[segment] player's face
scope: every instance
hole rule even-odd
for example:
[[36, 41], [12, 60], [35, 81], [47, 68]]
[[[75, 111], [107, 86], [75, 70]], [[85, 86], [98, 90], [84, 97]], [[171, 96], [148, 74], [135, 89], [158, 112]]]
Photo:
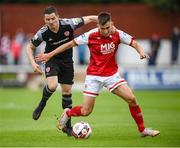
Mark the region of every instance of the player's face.
[[53, 13], [49, 14], [45, 14], [44, 16], [44, 20], [45, 24], [46, 24], [51, 28], [56, 28], [58, 25], [58, 15], [54, 14], [56, 13]]
[[112, 22], [110, 21], [108, 22], [104, 25], [99, 24], [97, 25], [99, 29], [101, 35], [105, 36], [105, 37], [109, 36], [112, 32], [112, 27], [113, 29]]

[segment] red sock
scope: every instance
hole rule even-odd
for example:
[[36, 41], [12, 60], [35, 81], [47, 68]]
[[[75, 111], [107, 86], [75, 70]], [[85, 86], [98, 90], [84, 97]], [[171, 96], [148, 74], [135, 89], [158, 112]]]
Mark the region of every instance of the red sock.
[[138, 105], [136, 106], [129, 106], [130, 112], [136, 123], [138, 127], [138, 129], [141, 133], [145, 128], [144, 125], [143, 116], [141, 110], [141, 109]]
[[76, 106], [74, 107], [68, 111], [67, 110], [67, 114], [69, 117], [74, 116], [81, 116], [82, 114], [81, 115], [81, 110], [82, 106]]

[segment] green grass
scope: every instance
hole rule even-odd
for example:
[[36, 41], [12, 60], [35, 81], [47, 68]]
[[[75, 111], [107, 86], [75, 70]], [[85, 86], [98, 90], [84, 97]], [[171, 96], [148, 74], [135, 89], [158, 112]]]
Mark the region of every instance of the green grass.
[[[37, 91], [32, 91], [25, 89], [1, 89], [0, 90], [0, 147], [86, 147], [158, 147], [180, 147], [180, 91], [136, 91], [135, 94], [140, 105], [141, 105], [146, 125], [160, 130], [161, 134], [157, 137], [153, 138], [149, 137], [145, 138], [140, 137], [135, 124], [130, 115], [127, 104], [116, 96], [107, 92], [103, 92], [97, 99], [93, 113], [88, 117], [83, 117], [73, 118], [73, 123], [82, 120], [88, 122], [92, 127], [93, 132], [91, 138], [84, 140], [77, 140], [72, 137], [68, 137], [62, 133], [56, 130], [55, 126], [57, 122], [55, 116], [60, 115], [62, 111], [61, 106], [60, 92], [56, 91], [50, 99], [41, 117], [37, 122], [32, 119], [32, 112], [38, 103], [41, 96], [41, 90]], [[73, 92], [74, 105], [81, 103], [82, 99], [82, 92]]]

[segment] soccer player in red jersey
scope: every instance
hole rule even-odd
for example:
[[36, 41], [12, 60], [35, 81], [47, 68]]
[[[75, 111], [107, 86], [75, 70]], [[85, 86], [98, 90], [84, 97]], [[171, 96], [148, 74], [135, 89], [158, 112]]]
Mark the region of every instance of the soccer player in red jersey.
[[133, 37], [122, 31], [115, 28], [111, 20], [111, 13], [103, 12], [98, 15], [98, 19], [97, 28], [91, 30], [85, 33], [71, 41], [59, 47], [53, 51], [47, 54], [41, 54], [36, 57], [36, 60], [39, 61], [45, 62], [55, 55], [66, 50], [71, 47], [82, 44], [87, 44], [89, 48], [90, 52], [90, 63], [87, 69], [87, 73], [85, 81], [85, 87], [83, 92], [84, 98], [82, 105], [76, 106], [71, 109], [65, 109], [59, 120], [59, 124], [56, 126], [60, 129], [64, 129], [66, 123], [71, 117], [76, 116], [88, 116], [93, 110], [95, 103], [96, 98], [99, 94], [100, 90], [105, 87], [111, 92], [116, 95], [120, 97], [128, 103], [130, 112], [137, 125], [139, 131], [142, 137], [148, 136], [152, 136], [152, 137], [156, 136], [161, 133], [157, 130], [150, 129], [145, 127], [143, 117], [140, 106], [137, 102], [135, 97], [132, 91], [127, 84], [127, 82], [119, 75], [118, 70], [118, 66], [115, 59], [115, 55], [118, 49], [118, 46], [120, 43], [128, 45], [132, 47], [136, 50], [140, 57], [140, 59], [149, 58], [149, 56], [145, 53], [143, 49], [133, 38]]

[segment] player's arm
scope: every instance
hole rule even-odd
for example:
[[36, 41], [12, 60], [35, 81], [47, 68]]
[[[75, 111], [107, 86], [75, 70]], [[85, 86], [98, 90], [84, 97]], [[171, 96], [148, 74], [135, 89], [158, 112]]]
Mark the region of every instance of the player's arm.
[[49, 58], [51, 58], [56, 55], [65, 51], [77, 45], [76, 44], [73, 39], [72, 41], [70, 41], [60, 46], [51, 52], [49, 54], [48, 52]]
[[95, 15], [91, 15], [89, 16], [84, 16], [83, 19], [84, 20], [84, 24], [87, 24], [93, 22], [97, 22], [98, 18], [99, 17]]
[[137, 41], [133, 40], [132, 39], [132, 43], [129, 45], [131, 46], [139, 53], [140, 57], [140, 59], [149, 58], [149, 55], [145, 53], [143, 48], [142, 47]]
[[41, 74], [42, 74], [42, 72], [39, 65], [35, 62], [34, 58], [33, 53], [36, 47], [30, 42], [27, 46], [27, 50], [25, 51], [27, 51], [27, 55], [29, 59], [30, 63], [32, 66], [33, 67], [33, 71], [38, 73]]
[[76, 44], [73, 39], [72, 41], [70, 41], [60, 46], [54, 50], [48, 53], [41, 54], [37, 55], [35, 59], [37, 60], [35, 61], [41, 62], [45, 62], [49, 61], [52, 57], [69, 49], [77, 45]]
[[93, 22], [97, 22], [98, 16], [94, 15], [89, 15], [91, 16], [85, 16], [77, 18], [68, 19], [64, 20], [65, 23], [70, 24], [70, 25], [72, 28], [74, 30], [81, 27], [86, 24]]
[[132, 36], [122, 31], [115, 28], [114, 28], [117, 32], [118, 30], [120, 37], [119, 35], [121, 43], [123, 43], [132, 47], [139, 53], [140, 57], [140, 59], [149, 58], [149, 57], [144, 51], [144, 50], [139, 43], [135, 40], [134, 39]]

